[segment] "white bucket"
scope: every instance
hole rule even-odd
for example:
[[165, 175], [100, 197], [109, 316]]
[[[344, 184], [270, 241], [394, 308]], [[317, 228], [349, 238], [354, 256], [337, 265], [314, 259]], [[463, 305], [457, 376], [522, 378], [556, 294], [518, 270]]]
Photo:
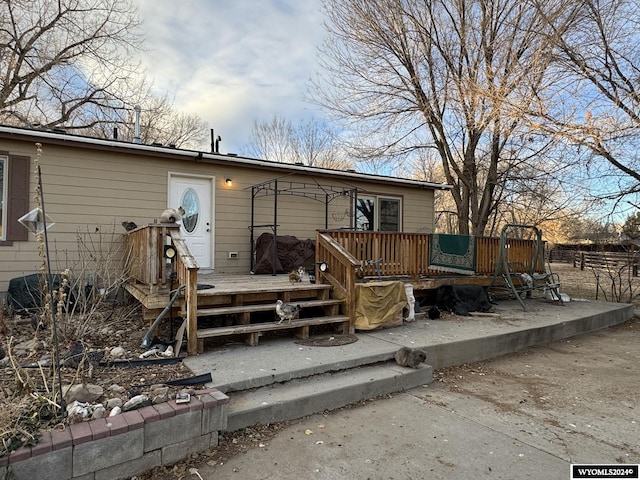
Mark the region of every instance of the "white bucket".
[[413, 291], [413, 284], [405, 284], [405, 288], [407, 300], [409, 308], [409, 312], [407, 317], [404, 321], [411, 322], [415, 321], [415, 299]]

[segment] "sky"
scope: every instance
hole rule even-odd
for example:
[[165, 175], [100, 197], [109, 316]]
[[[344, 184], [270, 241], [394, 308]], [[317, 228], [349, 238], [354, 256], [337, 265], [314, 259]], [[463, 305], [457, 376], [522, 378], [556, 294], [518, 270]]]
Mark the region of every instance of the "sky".
[[323, 117], [319, 108], [304, 99], [309, 80], [318, 71], [316, 50], [325, 35], [320, 0], [162, 0], [132, 0], [138, 9], [146, 39], [147, 50], [140, 53], [140, 59], [159, 96], [166, 94], [173, 99], [176, 110], [200, 116], [221, 137], [220, 152], [240, 154], [249, 137], [254, 121], [268, 121], [274, 116], [283, 117], [294, 123], [304, 119]]

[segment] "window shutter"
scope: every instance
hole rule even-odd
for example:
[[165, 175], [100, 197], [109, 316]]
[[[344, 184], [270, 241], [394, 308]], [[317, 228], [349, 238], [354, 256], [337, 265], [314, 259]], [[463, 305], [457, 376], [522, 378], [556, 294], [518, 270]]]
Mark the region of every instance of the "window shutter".
[[7, 214], [7, 228], [6, 241], [24, 241], [28, 240], [28, 230], [18, 222], [19, 218], [29, 211], [29, 187], [30, 157], [26, 156], [9, 155], [8, 166], [8, 180], [7, 201], [8, 205]]

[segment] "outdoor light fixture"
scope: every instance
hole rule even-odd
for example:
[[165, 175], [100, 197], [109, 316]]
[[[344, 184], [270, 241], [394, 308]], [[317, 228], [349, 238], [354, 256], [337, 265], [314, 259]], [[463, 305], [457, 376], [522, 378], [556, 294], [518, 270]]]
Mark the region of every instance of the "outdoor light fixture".
[[233, 186], [233, 182], [231, 178], [226, 178], [225, 180], [225, 184], [227, 187], [231, 187]]
[[329, 267], [327, 263], [323, 261], [323, 262], [318, 263], [318, 267], [321, 272], [327, 272], [329, 271]]
[[172, 261], [175, 257], [177, 252], [176, 251], [175, 247], [171, 245], [165, 245], [164, 248], [164, 257]]

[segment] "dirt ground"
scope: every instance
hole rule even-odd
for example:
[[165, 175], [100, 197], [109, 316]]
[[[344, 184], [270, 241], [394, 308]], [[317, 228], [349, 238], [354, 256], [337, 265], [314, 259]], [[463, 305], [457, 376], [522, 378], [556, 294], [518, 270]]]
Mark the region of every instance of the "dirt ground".
[[[446, 369], [435, 373], [434, 382], [421, 397], [428, 402], [434, 402], [446, 408], [455, 408], [456, 402], [463, 397], [477, 405], [480, 411], [488, 409], [499, 415], [498, 419], [506, 424], [516, 421], [537, 427], [526, 430], [528, 435], [534, 435], [533, 431], [544, 431], [548, 440], [562, 445], [566, 459], [575, 463], [596, 463], [604, 461], [615, 463], [638, 463], [640, 459], [640, 376], [638, 372], [638, 360], [640, 356], [640, 317], [635, 317], [624, 324], [601, 331], [535, 347], [490, 361]], [[590, 441], [596, 448], [586, 448]]]
[[561, 292], [566, 293], [573, 298], [630, 303], [640, 306], [640, 277], [631, 276], [628, 269], [589, 269], [581, 270], [566, 263], [552, 263], [549, 267], [551, 272], [555, 273], [560, 277]]
[[[125, 305], [104, 305], [91, 313], [86, 322], [79, 325], [75, 318], [63, 314], [57, 320], [60, 358], [66, 361], [60, 369], [63, 387], [83, 383], [94, 384], [103, 389], [105, 395], [98, 401], [104, 404], [105, 400], [119, 398], [123, 404], [132, 397], [142, 394], [151, 396], [153, 385], [161, 385], [168, 381], [192, 377], [193, 373], [180, 361], [175, 361], [155, 354], [141, 360], [139, 356], [150, 349], [140, 346], [150, 323], [143, 321], [140, 307], [132, 302]], [[22, 445], [35, 445], [39, 431], [63, 428], [63, 424], [80, 420], [72, 417], [62, 418], [59, 407], [48, 402], [60, 389], [51, 369], [52, 335], [48, 325], [42, 325], [42, 319], [37, 315], [16, 314], [5, 309], [0, 318], [0, 457]], [[155, 335], [163, 339], [171, 336], [170, 322], [165, 321]], [[166, 392], [167, 398], [173, 398], [183, 387], [169, 387]], [[122, 350], [115, 359], [110, 354], [116, 348]], [[174, 319], [174, 333], [178, 327], [178, 319]]]

